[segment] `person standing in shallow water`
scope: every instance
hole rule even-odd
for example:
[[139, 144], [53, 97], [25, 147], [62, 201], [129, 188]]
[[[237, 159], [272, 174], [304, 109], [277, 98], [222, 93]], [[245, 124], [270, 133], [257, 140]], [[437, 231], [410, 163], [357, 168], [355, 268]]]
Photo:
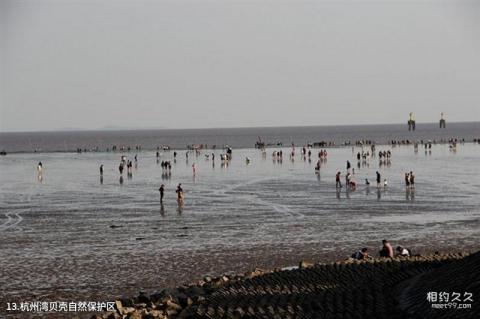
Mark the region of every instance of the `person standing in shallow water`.
[[410, 179], [410, 186], [411, 188], [415, 188], [415, 174], [414, 176], [413, 171], [410, 171], [410, 175], [409, 173]]
[[183, 190], [181, 186], [181, 183], [179, 183], [176, 190], [177, 196], [177, 201], [179, 205], [183, 204], [184, 194], [183, 195]]
[[162, 184], [159, 189], [160, 195], [160, 203], [163, 204], [164, 192], [164, 184]]
[[103, 165], [104, 164], [100, 165], [99, 172], [100, 170], [100, 175], [103, 176]]
[[380, 187], [381, 183], [381, 175], [377, 170], [376, 173], [376, 177], [377, 187]]
[[39, 182], [42, 182], [43, 180], [43, 166], [42, 162], [39, 162], [37, 168], [37, 177]]

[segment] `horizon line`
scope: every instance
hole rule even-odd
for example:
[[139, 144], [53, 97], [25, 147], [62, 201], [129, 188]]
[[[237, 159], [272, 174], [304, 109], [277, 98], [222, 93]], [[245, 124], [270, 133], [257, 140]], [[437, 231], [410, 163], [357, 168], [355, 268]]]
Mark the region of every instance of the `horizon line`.
[[[321, 127], [344, 126], [370, 126], [393, 125], [406, 125], [406, 121], [405, 123], [379, 123], [371, 124], [373, 123], [361, 124], [339, 124], [317, 125], [290, 125], [268, 126], [244, 126], [222, 127], [205, 127], [183, 128], [170, 128], [166, 127], [158, 128], [110, 128], [106, 127], [100, 128], [87, 128], [83, 129], [81, 128], [63, 129], [59, 128], [57, 129], [35, 130], [22, 130], [6, 131], [0, 130], [0, 134], [9, 133], [44, 133], [67, 132], [93, 132], [138, 131], [146, 131], [179, 130], [197, 130], [220, 129], [241, 129], [264, 128], [290, 128], [313, 127]], [[454, 121], [447, 123], [480, 123], [480, 120]], [[417, 125], [426, 124], [437, 124], [438, 122], [416, 122]]]

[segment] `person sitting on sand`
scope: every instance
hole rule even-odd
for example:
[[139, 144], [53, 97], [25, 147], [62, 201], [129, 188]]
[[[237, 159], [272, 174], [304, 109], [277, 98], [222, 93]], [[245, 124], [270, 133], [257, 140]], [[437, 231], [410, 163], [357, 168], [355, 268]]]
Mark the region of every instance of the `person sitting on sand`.
[[396, 247], [397, 253], [399, 256], [408, 257], [410, 256], [410, 254], [409, 250], [404, 248], [400, 246], [398, 246]]
[[391, 245], [386, 239], [382, 240], [382, 244], [383, 246], [379, 253], [381, 258], [382, 257], [393, 258], [394, 255], [392, 246]]
[[370, 183], [368, 179], [365, 179], [365, 183], [368, 187], [370, 184]]
[[365, 260], [369, 258], [368, 251], [368, 249], [366, 248], [362, 248], [362, 249], [358, 251], [353, 254], [352, 254], [351, 258], [353, 258], [357, 260]]
[[357, 185], [357, 183], [353, 180], [350, 179], [349, 182], [349, 186], [350, 190], [355, 190]]

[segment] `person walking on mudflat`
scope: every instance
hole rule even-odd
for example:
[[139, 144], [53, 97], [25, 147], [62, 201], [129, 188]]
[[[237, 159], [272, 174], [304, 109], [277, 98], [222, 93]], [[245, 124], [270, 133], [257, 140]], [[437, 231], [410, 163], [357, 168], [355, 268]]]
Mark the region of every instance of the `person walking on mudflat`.
[[336, 175], [336, 188], [341, 188], [342, 186], [340, 179], [340, 176], [341, 174], [339, 170]]
[[415, 188], [415, 176], [413, 172], [414, 171], [410, 171], [409, 178], [410, 176], [410, 186], [411, 188]]
[[163, 204], [164, 192], [164, 184], [162, 184], [159, 189], [160, 195], [160, 203]]
[[179, 183], [176, 190], [177, 196], [177, 201], [179, 205], [183, 204], [184, 194], [183, 195], [183, 190], [181, 186], [181, 183]]

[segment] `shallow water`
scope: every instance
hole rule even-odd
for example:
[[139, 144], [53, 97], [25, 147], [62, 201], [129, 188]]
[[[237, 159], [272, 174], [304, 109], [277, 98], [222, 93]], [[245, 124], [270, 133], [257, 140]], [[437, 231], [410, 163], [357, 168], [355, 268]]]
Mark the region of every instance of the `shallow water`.
[[299, 145], [324, 141], [333, 142], [338, 145], [348, 142], [353, 143], [358, 140], [369, 140], [377, 144], [388, 144], [393, 140], [425, 141], [430, 140], [447, 140], [451, 138], [464, 139], [470, 142], [474, 139], [480, 139], [480, 122], [460, 122], [458, 123], [447, 123], [446, 129], [438, 129], [438, 123], [418, 123], [415, 131], [408, 131], [406, 124], [355, 125], [335, 126], [276, 127], [228, 128], [198, 129], [129, 130], [119, 131], [69, 131], [47, 132], [20, 132], [0, 133], [0, 150], [4, 150], [8, 153], [17, 152], [63, 152], [74, 151], [78, 148], [89, 150], [96, 150], [105, 151], [115, 145], [119, 148], [122, 146], [134, 148], [139, 145], [146, 150], [164, 146], [169, 146], [176, 149], [184, 149], [193, 144], [198, 145], [202, 144], [210, 146], [216, 145], [219, 149], [227, 144], [237, 149], [242, 148], [253, 148], [259, 137], [263, 142], [275, 145], [280, 142], [285, 146], [290, 146], [292, 142]]
[[[436, 145], [426, 154], [421, 147], [416, 154], [412, 146], [390, 147], [377, 145], [377, 150], [392, 150], [391, 164], [379, 166], [378, 158], [371, 158], [368, 165], [357, 167], [357, 161], [351, 148], [329, 149], [328, 159], [322, 166], [320, 176], [313, 173], [318, 150], [313, 150], [312, 161], [303, 160], [299, 154], [291, 162], [288, 148], [283, 149], [284, 156], [282, 164], [272, 161], [271, 148], [264, 159], [256, 149], [234, 149], [233, 159], [228, 166], [221, 165], [218, 149], [214, 161], [190, 153], [188, 162], [181, 151], [174, 163], [173, 152], [162, 152], [160, 160], [171, 160], [173, 165], [171, 178], [162, 180], [162, 170], [153, 152], [138, 152], [138, 164], [130, 180], [124, 172], [122, 185], [119, 181], [118, 165], [121, 153], [73, 153], [12, 154], [1, 158], [0, 212], [0, 282], [2, 301], [34, 295], [40, 299], [71, 292], [78, 298], [94, 295], [111, 297], [129, 289], [151, 288], [195, 279], [203, 273], [230, 270], [236, 271], [265, 265], [265, 258], [271, 259], [269, 265], [281, 265], [314, 252], [350, 251], [388, 237], [394, 244], [406, 242], [419, 251], [426, 245], [460, 249], [477, 247], [480, 240], [480, 178], [478, 172], [480, 145], [466, 143], [452, 152], [447, 145]], [[335, 190], [335, 174], [338, 169], [344, 172], [346, 159], [351, 161], [359, 186], [356, 191]], [[405, 190], [403, 173], [411, 170], [416, 173], [416, 190]], [[180, 181], [185, 192], [185, 204], [181, 208], [177, 205], [174, 189]], [[388, 189], [377, 189], [374, 182], [377, 169], [389, 181]], [[162, 182], [166, 187], [166, 199], [162, 209], [159, 203], [158, 188]], [[40, 161], [44, 164], [43, 180], [38, 180], [35, 165]], [[105, 170], [102, 184], [98, 172], [101, 163]], [[192, 163], [197, 165], [197, 176], [192, 175]], [[373, 183], [368, 188], [363, 182], [366, 177]], [[133, 160], [134, 152], [124, 154]], [[252, 159], [248, 166], [245, 161], [246, 156]]]

